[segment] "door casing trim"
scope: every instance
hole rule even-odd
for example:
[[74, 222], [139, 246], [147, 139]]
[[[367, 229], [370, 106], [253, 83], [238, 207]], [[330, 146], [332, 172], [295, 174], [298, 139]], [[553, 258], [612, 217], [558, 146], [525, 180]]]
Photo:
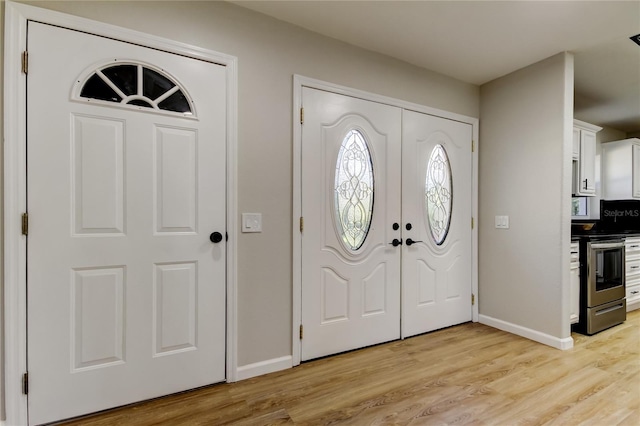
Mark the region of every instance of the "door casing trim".
[[4, 346], [2, 379], [4, 383], [5, 417], [7, 424], [28, 424], [27, 398], [22, 392], [22, 374], [27, 371], [26, 286], [26, 257], [27, 239], [21, 233], [20, 222], [22, 214], [27, 211], [26, 183], [26, 75], [21, 72], [21, 53], [26, 50], [27, 21], [36, 21], [107, 37], [222, 65], [226, 70], [227, 114], [227, 151], [226, 220], [229, 237], [227, 244], [226, 275], [226, 381], [231, 382], [238, 380], [237, 353], [237, 213], [237, 86], [238, 66], [236, 57], [132, 30], [88, 19], [23, 4], [6, 1], [5, 6], [4, 111], [4, 268], [2, 274], [4, 281]]
[[302, 317], [302, 235], [298, 218], [302, 217], [302, 191], [301, 184], [302, 162], [302, 126], [300, 114], [302, 106], [302, 87], [307, 87], [388, 105], [465, 123], [472, 125], [472, 136], [475, 146], [472, 155], [472, 215], [474, 222], [472, 233], [472, 292], [475, 296], [475, 302], [472, 306], [472, 322], [478, 322], [478, 174], [479, 131], [478, 126], [478, 119], [410, 102], [319, 80], [299, 75], [293, 75], [293, 168], [292, 255], [292, 360], [294, 366], [299, 365], [301, 361], [301, 349], [300, 328]]

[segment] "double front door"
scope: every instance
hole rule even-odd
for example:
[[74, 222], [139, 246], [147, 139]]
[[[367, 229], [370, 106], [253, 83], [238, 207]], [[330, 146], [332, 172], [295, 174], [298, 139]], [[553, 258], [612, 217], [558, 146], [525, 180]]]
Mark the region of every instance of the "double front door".
[[302, 215], [305, 221], [302, 236], [302, 321], [304, 332], [301, 349], [301, 359], [306, 360], [426, 332], [471, 320], [472, 250], [471, 208], [472, 204], [472, 125], [383, 104], [305, 87], [302, 92], [305, 119], [302, 128]]

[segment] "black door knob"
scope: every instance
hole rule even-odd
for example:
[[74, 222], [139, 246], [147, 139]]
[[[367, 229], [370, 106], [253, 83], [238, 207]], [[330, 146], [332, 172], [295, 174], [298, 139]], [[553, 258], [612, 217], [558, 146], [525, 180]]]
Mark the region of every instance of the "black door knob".
[[221, 233], [219, 232], [214, 232], [210, 234], [210, 238], [211, 242], [216, 243], [218, 243], [222, 241], [223, 237]]
[[396, 247], [402, 244], [402, 240], [397, 239], [393, 239], [393, 240], [390, 244], [394, 246], [395, 247]]
[[407, 246], [411, 246], [413, 244], [418, 243], [423, 241], [418, 241], [410, 239], [412, 238], [407, 238], [409, 239], [406, 239], [406, 242]]
[[405, 227], [407, 231], [408, 231], [412, 229], [412, 225], [411, 223], [407, 223]]
[[400, 226], [398, 223], [393, 223], [392, 228], [394, 230], [398, 230]]

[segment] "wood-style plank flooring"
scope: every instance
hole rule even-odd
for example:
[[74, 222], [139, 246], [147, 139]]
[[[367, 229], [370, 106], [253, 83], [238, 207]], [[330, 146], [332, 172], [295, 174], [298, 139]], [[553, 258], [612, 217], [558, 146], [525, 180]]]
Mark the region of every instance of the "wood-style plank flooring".
[[295, 368], [231, 384], [221, 384], [110, 411], [66, 423], [70, 425], [268, 425], [279, 424], [302, 425], [543, 425], [640, 425], [640, 311], [630, 312], [625, 323], [593, 336], [573, 335], [575, 343], [573, 350], [561, 351], [479, 324], [469, 323], [424, 335], [305, 363]]

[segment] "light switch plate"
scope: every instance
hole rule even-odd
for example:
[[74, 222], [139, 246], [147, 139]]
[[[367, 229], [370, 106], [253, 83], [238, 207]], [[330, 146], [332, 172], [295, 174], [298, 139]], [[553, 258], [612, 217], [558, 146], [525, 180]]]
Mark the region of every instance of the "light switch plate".
[[509, 229], [509, 216], [501, 215], [497, 216], [495, 216], [495, 228], [500, 229]]
[[242, 213], [242, 227], [241, 231], [244, 233], [249, 233], [262, 232], [262, 217], [261, 213]]

